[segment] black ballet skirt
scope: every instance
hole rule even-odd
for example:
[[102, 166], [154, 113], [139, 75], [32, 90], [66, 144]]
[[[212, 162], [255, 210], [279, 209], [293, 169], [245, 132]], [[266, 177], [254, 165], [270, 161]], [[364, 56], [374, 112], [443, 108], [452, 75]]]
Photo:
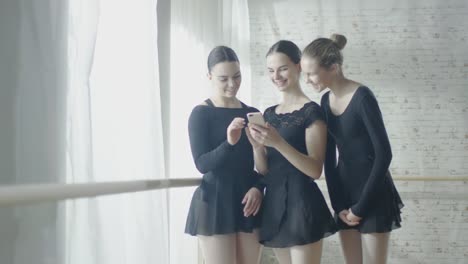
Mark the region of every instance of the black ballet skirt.
[[[332, 205], [335, 212], [335, 218], [340, 229], [355, 229], [362, 233], [385, 233], [397, 228], [401, 227], [401, 209], [404, 205], [396, 189], [388, 169], [392, 158], [391, 148], [377, 100], [371, 90], [364, 85], [357, 89], [345, 111], [340, 115], [334, 115], [330, 109], [329, 100], [329, 92], [323, 95], [321, 105], [327, 120], [328, 130], [327, 151], [325, 163], [325, 175]], [[354, 227], [346, 225], [337, 215], [340, 211], [350, 208], [356, 216], [363, 217], [359, 225]], [[338, 161], [336, 155], [336, 149], [338, 149]]]
[[[267, 247], [281, 248], [307, 244], [319, 241], [323, 238], [331, 235], [337, 231], [336, 225], [323, 196], [315, 181], [297, 169], [279, 153], [276, 149], [267, 147], [268, 172], [264, 179], [266, 186], [266, 191], [263, 202], [263, 212], [260, 231], [260, 242]], [[268, 108], [264, 113], [265, 120], [278, 130], [279, 134], [292, 146], [302, 153], [307, 154], [305, 139], [305, 130], [315, 121], [324, 119], [320, 106], [313, 102], [308, 102], [300, 109], [290, 113], [280, 114], [275, 113], [276, 106]]]
[[189, 135], [192, 154], [197, 169], [203, 174], [202, 183], [194, 192], [186, 222], [185, 233], [192, 235], [202, 235], [207, 236], [240, 232], [250, 232], [259, 227], [259, 214], [255, 216], [244, 217], [242, 199], [250, 188], [257, 187], [263, 194], [263, 187], [259, 182], [260, 176], [254, 170], [253, 150], [244, 130], [238, 143], [232, 146], [227, 141], [226, 130], [233, 119], [237, 117], [246, 118], [247, 112], [258, 112], [257, 109], [242, 104], [242, 108], [232, 108], [214, 107], [211, 101], [207, 100], [208, 105], [199, 105], [193, 109], [189, 119]]

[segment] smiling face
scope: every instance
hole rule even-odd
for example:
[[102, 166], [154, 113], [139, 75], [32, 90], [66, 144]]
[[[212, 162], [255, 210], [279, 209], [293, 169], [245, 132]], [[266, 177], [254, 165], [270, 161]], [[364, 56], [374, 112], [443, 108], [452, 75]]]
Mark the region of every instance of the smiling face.
[[216, 96], [231, 98], [236, 97], [238, 91], [242, 80], [239, 63], [237, 62], [221, 62], [213, 66], [208, 76], [215, 90]]
[[295, 86], [299, 86], [300, 64], [294, 64], [288, 56], [283, 53], [275, 52], [267, 56], [267, 66], [270, 78], [274, 85], [277, 86], [280, 91], [285, 91]]
[[328, 69], [321, 67], [316, 59], [307, 56], [303, 56], [301, 60], [301, 66], [304, 78], [305, 83], [313, 88], [315, 91], [320, 92], [330, 86], [332, 80], [337, 66], [333, 65]]

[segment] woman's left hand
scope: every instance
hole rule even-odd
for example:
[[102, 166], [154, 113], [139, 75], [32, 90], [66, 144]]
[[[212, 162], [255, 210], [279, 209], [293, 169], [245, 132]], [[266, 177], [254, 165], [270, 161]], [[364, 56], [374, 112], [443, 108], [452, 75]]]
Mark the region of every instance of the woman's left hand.
[[258, 142], [266, 146], [275, 148], [284, 140], [281, 136], [276, 129], [269, 124], [267, 122], [266, 126], [262, 126], [251, 123], [247, 125], [251, 128], [250, 133], [253, 138]]
[[255, 216], [258, 212], [260, 208], [262, 202], [263, 196], [260, 191], [257, 188], [253, 187], [249, 189], [249, 190], [245, 195], [242, 201], [242, 204], [244, 204], [244, 216], [247, 217], [251, 216], [251, 215]]
[[362, 217], [357, 216], [352, 212], [351, 208], [349, 209], [348, 210], [349, 213], [346, 216], [347, 220], [351, 222], [360, 222], [362, 219]]

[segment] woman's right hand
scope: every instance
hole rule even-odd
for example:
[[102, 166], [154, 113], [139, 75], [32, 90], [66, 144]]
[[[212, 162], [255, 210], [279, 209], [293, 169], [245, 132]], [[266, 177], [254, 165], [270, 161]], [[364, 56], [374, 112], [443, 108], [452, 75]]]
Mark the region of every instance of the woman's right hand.
[[351, 221], [348, 220], [347, 216], [349, 213], [349, 211], [347, 210], [342, 210], [338, 215], [341, 220], [346, 224], [349, 226], [355, 226], [359, 224], [359, 222]]
[[254, 150], [259, 149], [263, 149], [264, 145], [254, 139], [251, 133], [251, 127], [246, 127], [245, 130], [247, 137]]
[[253, 139], [260, 144], [266, 146], [276, 148], [282, 143], [286, 142], [285, 141], [275, 128], [268, 123], [266, 123], [266, 126], [256, 125], [258, 124], [249, 123], [248, 127], [249, 127], [250, 131], [249, 131]]
[[227, 140], [230, 145], [235, 145], [240, 139], [242, 134], [242, 130], [245, 126], [245, 120], [244, 118], [236, 117], [238, 118], [234, 118], [230, 124], [227, 129]]

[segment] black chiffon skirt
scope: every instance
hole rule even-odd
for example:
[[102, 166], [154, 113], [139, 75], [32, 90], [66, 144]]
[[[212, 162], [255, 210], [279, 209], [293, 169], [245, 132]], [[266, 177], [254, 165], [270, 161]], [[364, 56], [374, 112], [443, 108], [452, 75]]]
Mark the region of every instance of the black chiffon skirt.
[[385, 185], [378, 200], [376, 200], [373, 207], [365, 217], [361, 220], [359, 225], [355, 226], [349, 226], [340, 219], [336, 213], [335, 213], [334, 217], [340, 230], [354, 229], [362, 233], [385, 233], [401, 227], [401, 210], [404, 206], [404, 205], [396, 189], [389, 173], [387, 175], [387, 180]]
[[253, 187], [253, 181], [247, 182], [238, 182], [235, 178], [230, 180], [225, 178], [221, 180], [214, 177], [204, 177], [201, 185], [197, 187], [193, 195], [185, 226], [185, 233], [195, 236], [201, 235], [207, 236], [243, 232], [251, 233], [255, 229], [259, 228], [261, 211], [255, 216], [245, 217], [243, 213], [244, 206], [242, 200], [248, 190]]
[[260, 232], [260, 243], [266, 246], [276, 248], [282, 248], [313, 243], [318, 241], [335, 233], [337, 229], [335, 222], [320, 190], [315, 182], [306, 176], [302, 175], [289, 175], [287, 181], [279, 182], [267, 182], [266, 193], [263, 202], [263, 211]]

